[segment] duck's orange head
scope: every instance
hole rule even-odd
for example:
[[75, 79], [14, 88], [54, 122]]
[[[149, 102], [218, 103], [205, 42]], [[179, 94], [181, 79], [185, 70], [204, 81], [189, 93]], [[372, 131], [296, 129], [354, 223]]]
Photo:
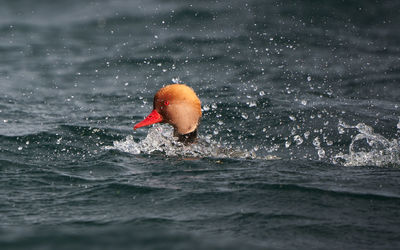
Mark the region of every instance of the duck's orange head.
[[193, 89], [183, 84], [171, 84], [173, 85], [168, 85], [162, 88], [155, 94], [153, 104], [153, 110], [145, 119], [134, 126], [134, 129], [160, 122], [171, 124], [174, 128], [176, 133], [180, 135], [184, 135], [192, 132], [196, 130], [202, 115], [201, 108], [201, 103]]

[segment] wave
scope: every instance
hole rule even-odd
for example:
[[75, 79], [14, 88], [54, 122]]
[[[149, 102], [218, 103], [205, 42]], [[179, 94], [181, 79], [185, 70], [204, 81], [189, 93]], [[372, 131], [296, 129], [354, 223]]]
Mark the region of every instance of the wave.
[[400, 196], [393, 194], [384, 194], [368, 192], [360, 192], [344, 190], [341, 190], [337, 188], [328, 189], [326, 188], [317, 187], [310, 185], [287, 184], [283, 183], [251, 183], [247, 184], [235, 184], [241, 186], [248, 188], [252, 188], [265, 190], [269, 189], [276, 190], [297, 191], [311, 193], [320, 193], [326, 195], [337, 196], [358, 198], [362, 199], [373, 200], [387, 200], [400, 199]]

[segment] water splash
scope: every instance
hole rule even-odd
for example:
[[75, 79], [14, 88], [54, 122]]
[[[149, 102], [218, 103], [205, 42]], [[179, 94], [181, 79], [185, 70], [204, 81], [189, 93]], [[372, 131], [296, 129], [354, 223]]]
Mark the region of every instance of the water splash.
[[400, 133], [400, 118], [399, 116], [399, 120], [397, 124], [397, 128]]
[[315, 148], [317, 151], [319, 159], [321, 159], [325, 157], [325, 150], [321, 147], [321, 143], [319, 137], [317, 137], [319, 136], [315, 137], [313, 141], [313, 146], [314, 144]]
[[271, 155], [260, 157], [256, 155], [255, 150], [248, 151], [235, 148], [229, 145], [223, 145], [212, 140], [210, 136], [202, 137], [200, 136], [197, 142], [189, 146], [177, 141], [177, 138], [173, 136], [173, 130], [171, 126], [167, 125], [161, 125], [157, 124], [149, 129], [146, 138], [138, 142], [135, 141], [132, 135], [127, 136], [124, 141], [113, 141], [113, 146], [109, 146], [103, 147], [107, 150], [117, 150], [133, 154], [151, 154], [157, 152], [163, 153], [168, 156], [177, 156], [201, 158], [205, 157], [222, 158], [247, 159], [262, 159], [267, 160], [278, 159], [278, 157]]
[[333, 157], [333, 162], [347, 166], [359, 166], [363, 165], [378, 166], [400, 165], [400, 146], [397, 140], [395, 139], [390, 140], [377, 133], [374, 133], [373, 128], [363, 123], [360, 123], [355, 126], [348, 125], [341, 121], [340, 120], [338, 128], [341, 133], [346, 129], [357, 129], [358, 134], [352, 138], [352, 142], [349, 146], [348, 154], [340, 153]]

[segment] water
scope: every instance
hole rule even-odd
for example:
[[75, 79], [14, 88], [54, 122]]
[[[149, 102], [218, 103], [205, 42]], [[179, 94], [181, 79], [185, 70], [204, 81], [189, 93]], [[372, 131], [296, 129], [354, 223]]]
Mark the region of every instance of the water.
[[[359, 249], [394, 249], [400, 247], [400, 147], [399, 143], [400, 127], [400, 62], [399, 3], [392, 1], [229, 1], [89, 1], [20, 1], [1, 1], [0, 16], [0, 242], [1, 249], [282, 249], [336, 248]], [[132, 126], [151, 111], [153, 94], [161, 87], [172, 82], [184, 82], [193, 87], [202, 101], [203, 116], [199, 130], [200, 139], [197, 144], [186, 146], [175, 141], [168, 124], [133, 131]]]

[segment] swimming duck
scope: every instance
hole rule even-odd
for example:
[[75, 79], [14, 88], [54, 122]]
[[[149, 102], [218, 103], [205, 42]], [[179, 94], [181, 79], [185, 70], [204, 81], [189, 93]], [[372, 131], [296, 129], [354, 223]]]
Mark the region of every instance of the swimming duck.
[[157, 123], [168, 123], [174, 127], [174, 136], [178, 137], [178, 141], [188, 144], [193, 143], [197, 137], [197, 130], [202, 113], [201, 110], [201, 103], [198, 97], [192, 88], [184, 84], [171, 84], [162, 88], [155, 94], [153, 102], [153, 110], [145, 119], [134, 126], [135, 129]]

